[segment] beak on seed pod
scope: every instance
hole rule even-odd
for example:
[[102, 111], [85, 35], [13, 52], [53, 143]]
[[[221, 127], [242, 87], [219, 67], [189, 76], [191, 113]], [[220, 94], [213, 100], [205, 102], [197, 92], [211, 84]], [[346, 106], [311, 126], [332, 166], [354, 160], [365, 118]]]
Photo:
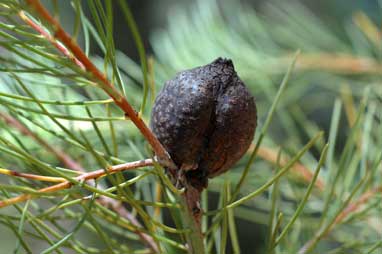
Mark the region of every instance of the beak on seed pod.
[[257, 117], [256, 107], [254, 99], [245, 85], [237, 75], [231, 60], [219, 58], [210, 64], [192, 69], [180, 72], [172, 79], [166, 82], [163, 88], [156, 98], [151, 117], [151, 129], [167, 150], [175, 163], [181, 170], [185, 171], [187, 181], [200, 190], [207, 186], [208, 179], [216, 176], [226, 171], [243, 156], [251, 143], [256, 129]]

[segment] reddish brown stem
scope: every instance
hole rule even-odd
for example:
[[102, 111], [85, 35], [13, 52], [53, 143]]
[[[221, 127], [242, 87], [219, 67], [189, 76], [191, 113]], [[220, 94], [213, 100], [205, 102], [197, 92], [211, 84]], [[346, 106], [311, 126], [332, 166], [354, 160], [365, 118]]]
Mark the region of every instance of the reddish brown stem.
[[85, 68], [81, 62], [70, 53], [68, 49], [63, 46], [63, 45], [56, 41], [54, 37], [49, 34], [45, 29], [41, 27], [28, 17], [27, 17], [23, 11], [20, 11], [18, 15], [21, 19], [31, 27], [45, 38], [55, 47], [65, 56], [72, 60], [72, 61], [82, 69], [86, 69]]
[[104, 91], [105, 91], [124, 112], [126, 116], [133, 122], [150, 144], [163, 165], [166, 164], [166, 166], [176, 168], [169, 155], [162, 145], [159, 141], [147, 126], [142, 119], [128, 102], [126, 99], [114, 86], [106, 77], [90, 60], [69, 34], [65, 32], [60, 23], [50, 15], [46, 8], [41, 3], [39, 0], [25, 0], [39, 15], [45, 22], [49, 23], [54, 30], [54, 38], [62, 42], [71, 52], [83, 65], [86, 71], [92, 74], [95, 81], [99, 83]]
[[[104, 91], [110, 95], [118, 106], [124, 111], [126, 116], [130, 118], [152, 146], [154, 151], [161, 161], [171, 167], [175, 167], [166, 151], [128, 102], [126, 100], [114, 87], [106, 78], [92, 63], [75, 42], [62, 28], [60, 24], [55, 20], [41, 4], [39, 1], [27, 1], [27, 3], [35, 9], [43, 19], [53, 26], [55, 30], [55, 35], [53, 36], [47, 33], [45, 29], [41, 27], [30, 19], [22, 12], [18, 14], [25, 22], [49, 41], [61, 52], [75, 63], [79, 67], [93, 74], [96, 80], [104, 85]], [[135, 224], [139, 224], [139, 222], [122, 206], [116, 201], [102, 196], [99, 201], [111, 207], [122, 216], [127, 218]], [[51, 151], [62, 161], [69, 167], [75, 169], [83, 171], [83, 168], [72, 160], [64, 153], [62, 153], [51, 147]], [[140, 233], [141, 238], [150, 245], [151, 249], [157, 252], [158, 248], [152, 238], [146, 234]], [[55, 39], [59, 40], [66, 46], [64, 46]], [[71, 53], [68, 49], [72, 51]]]

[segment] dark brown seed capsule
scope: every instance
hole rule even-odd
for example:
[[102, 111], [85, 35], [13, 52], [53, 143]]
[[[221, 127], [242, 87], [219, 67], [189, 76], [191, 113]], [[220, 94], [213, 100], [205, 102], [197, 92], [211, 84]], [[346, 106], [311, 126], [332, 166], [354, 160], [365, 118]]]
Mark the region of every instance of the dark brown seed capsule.
[[187, 180], [195, 187], [201, 189], [207, 185], [207, 179], [218, 175], [226, 171], [243, 156], [252, 141], [256, 127], [257, 117], [255, 102], [245, 85], [236, 74], [231, 60], [219, 58], [210, 64], [192, 69], [180, 72], [172, 79], [166, 82], [156, 99], [151, 116], [151, 127], [154, 133], [167, 150], [178, 167], [186, 171]]

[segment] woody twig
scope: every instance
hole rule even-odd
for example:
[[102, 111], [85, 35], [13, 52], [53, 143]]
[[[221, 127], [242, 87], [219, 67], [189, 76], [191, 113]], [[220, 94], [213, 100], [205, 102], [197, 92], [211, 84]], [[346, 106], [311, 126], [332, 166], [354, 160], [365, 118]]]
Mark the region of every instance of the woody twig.
[[[30, 137], [50, 152], [56, 156], [58, 160], [62, 162], [65, 166], [71, 169], [75, 170], [79, 173], [86, 173], [85, 169], [77, 162], [71, 158], [68, 154], [59, 149], [54, 147], [48, 143], [38, 135], [18, 120], [10, 115], [0, 111], [0, 117], [10, 126], [14, 128], [24, 135]], [[104, 206], [112, 209], [120, 216], [127, 219], [134, 225], [138, 228], [142, 227], [138, 221], [120, 202], [109, 197], [101, 196], [97, 201]], [[142, 240], [152, 251], [156, 253], [158, 251], [158, 247], [152, 237], [142, 232], [138, 231], [136, 232]], [[41, 176], [37, 176], [30, 174], [20, 173], [13, 171], [8, 171], [8, 175], [15, 175], [32, 179], [42, 180]], [[63, 183], [67, 180], [60, 177], [46, 177], [42, 179], [52, 182], [53, 179], [59, 182]], [[49, 188], [45, 191], [53, 191], [56, 190], [52, 187], [46, 187]], [[89, 182], [92, 186], [95, 182]], [[65, 187], [65, 184], [61, 185]], [[27, 197], [23, 197], [22, 199]]]
[[[92, 62], [72, 38], [62, 27], [60, 23], [54, 18], [53, 18], [39, 0], [26, 0], [27, 4], [34, 9], [43, 21], [49, 24], [53, 30], [53, 36], [46, 38], [50, 41], [55, 40], [63, 44], [70, 53], [69, 58], [76, 62], [75, 59], [77, 59], [85, 69], [85, 70], [91, 74], [95, 82], [113, 99], [115, 103], [136, 126], [149, 143], [160, 161], [162, 165], [166, 165], [167, 167], [176, 168], [176, 167], [166, 150], [134, 109], [126, 99], [107, 78]], [[68, 56], [67, 54], [62, 51], [66, 56]], [[31, 22], [27, 22], [28, 25]]]

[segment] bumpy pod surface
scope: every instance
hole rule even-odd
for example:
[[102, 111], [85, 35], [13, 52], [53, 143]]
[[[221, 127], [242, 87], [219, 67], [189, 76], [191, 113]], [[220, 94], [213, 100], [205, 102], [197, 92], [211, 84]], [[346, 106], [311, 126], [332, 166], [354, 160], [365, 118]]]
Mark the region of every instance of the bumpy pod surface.
[[180, 72], [172, 79], [166, 82], [163, 88], [156, 98], [151, 117], [151, 129], [167, 150], [178, 167], [186, 171], [187, 178], [194, 186], [202, 189], [207, 185], [207, 179], [218, 175], [226, 171], [243, 156], [252, 141], [256, 127], [257, 115], [254, 99], [244, 84], [237, 75], [231, 60], [219, 58], [210, 64], [192, 69]]

